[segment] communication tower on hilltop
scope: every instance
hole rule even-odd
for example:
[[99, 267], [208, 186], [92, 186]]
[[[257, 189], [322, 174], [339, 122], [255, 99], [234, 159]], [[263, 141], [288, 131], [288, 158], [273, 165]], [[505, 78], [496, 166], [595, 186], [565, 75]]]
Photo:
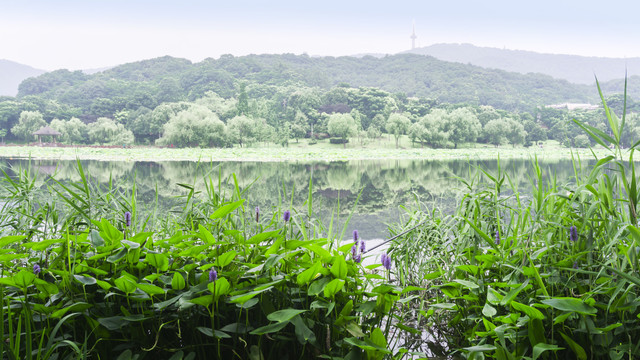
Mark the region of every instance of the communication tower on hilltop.
[[415, 21], [413, 24], [413, 28], [412, 35], [410, 37], [412, 41], [412, 45], [411, 49], [414, 50], [415, 48], [415, 41], [417, 37], [417, 35], [415, 33]]

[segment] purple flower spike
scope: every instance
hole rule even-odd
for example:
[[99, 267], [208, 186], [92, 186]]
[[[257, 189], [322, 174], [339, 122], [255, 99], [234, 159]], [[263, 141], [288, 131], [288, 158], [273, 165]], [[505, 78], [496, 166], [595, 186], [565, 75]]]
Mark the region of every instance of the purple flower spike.
[[360, 252], [363, 253], [365, 252], [366, 248], [364, 240], [360, 240]]
[[381, 262], [385, 269], [390, 270], [391, 266], [391, 260], [389, 256], [385, 253], [384, 252], [381, 256]]
[[360, 254], [358, 254], [353, 257], [354, 262], [359, 263], [361, 262], [362, 258]]
[[256, 223], [260, 222], [259, 221], [260, 214], [260, 210], [259, 207], [256, 207], [255, 209], [256, 215], [255, 220], [256, 218]]
[[573, 269], [578, 269], [579, 265], [578, 267], [578, 262], [576, 261], [574, 261], [573, 265]]
[[353, 238], [355, 242], [356, 240], [356, 243], [359, 239], [359, 235], [358, 230], [354, 230], [353, 233]]
[[291, 216], [291, 214], [289, 210], [285, 210], [283, 214], [283, 219], [285, 222], [285, 223], [289, 221]]
[[126, 226], [129, 227], [131, 226], [131, 213], [128, 211], [126, 211], [124, 215]]
[[351, 249], [352, 258], [356, 258], [354, 257], [357, 255], [358, 251], [357, 244], [354, 244]]
[[212, 282], [216, 281], [218, 277], [217, 272], [215, 269], [215, 268], [212, 267], [209, 273], [209, 281]]
[[35, 275], [37, 275], [41, 272], [41, 268], [38, 264], [34, 264], [33, 267], [33, 271]]
[[500, 244], [500, 235], [498, 230], [496, 230], [495, 237], [495, 244], [498, 245]]
[[570, 241], [575, 242], [577, 241], [578, 237], [577, 229], [576, 226], [571, 226], [570, 229], [570, 233], [569, 235]]

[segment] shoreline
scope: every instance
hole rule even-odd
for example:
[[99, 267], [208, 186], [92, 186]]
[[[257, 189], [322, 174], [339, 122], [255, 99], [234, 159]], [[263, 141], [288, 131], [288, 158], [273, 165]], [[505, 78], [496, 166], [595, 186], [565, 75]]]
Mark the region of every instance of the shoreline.
[[[46, 160], [77, 160], [120, 161], [226, 161], [259, 162], [339, 161], [362, 160], [477, 160], [524, 158], [537, 158], [541, 160], [566, 159], [577, 157], [584, 159], [593, 157], [592, 150], [585, 148], [574, 149], [557, 146], [533, 147], [527, 148], [521, 147], [513, 148], [509, 146], [497, 147], [481, 145], [477, 147], [453, 149], [438, 149], [422, 148], [400, 149], [374, 148], [330, 149], [317, 147], [296, 147], [214, 148], [210, 149], [190, 148], [166, 148], [144, 147], [119, 148], [69, 147], [9, 146], [0, 146], [0, 158]], [[609, 151], [600, 147], [593, 150], [598, 156], [608, 154]]]

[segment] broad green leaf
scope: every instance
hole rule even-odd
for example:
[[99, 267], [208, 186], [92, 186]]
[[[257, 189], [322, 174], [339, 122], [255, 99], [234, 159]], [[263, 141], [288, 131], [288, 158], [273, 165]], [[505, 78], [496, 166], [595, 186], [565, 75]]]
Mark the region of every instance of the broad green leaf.
[[17, 274], [13, 276], [13, 281], [18, 287], [22, 288], [26, 288], [32, 284], [36, 278], [36, 275], [32, 272], [22, 269], [24, 270], [20, 270]]
[[50, 283], [43, 280], [37, 279], [35, 281], [36, 287], [40, 292], [49, 296], [59, 293], [59, 289], [57, 285], [54, 283]]
[[543, 343], [539, 343], [534, 346], [533, 351], [533, 356], [532, 360], [535, 360], [539, 358], [542, 353], [549, 350], [556, 351], [563, 350], [564, 348], [554, 345]]
[[22, 235], [13, 235], [11, 236], [7, 236], [0, 238], [0, 248], [3, 248], [10, 244], [16, 243], [26, 238], [26, 236]]
[[274, 230], [276, 231], [272, 231], [260, 233], [253, 236], [249, 239], [247, 241], [248, 244], [257, 244], [265, 241], [272, 238], [273, 238], [280, 234], [280, 230]]
[[107, 219], [102, 219], [98, 224], [100, 230], [99, 234], [109, 245], [117, 243], [124, 238], [124, 234], [110, 223]]
[[459, 265], [455, 267], [460, 270], [461, 270], [473, 275], [477, 275], [479, 267], [475, 265]]
[[58, 310], [52, 313], [51, 316], [53, 318], [60, 318], [66, 314], [68, 312], [81, 312], [92, 307], [93, 305], [87, 303], [81, 302], [76, 302], [74, 304]]
[[252, 333], [249, 334], [256, 335], [262, 335], [279, 331], [286, 326], [289, 322], [285, 322], [278, 322], [267, 325], [256, 329], [250, 332]]
[[11, 261], [17, 259], [24, 258], [28, 258], [29, 256], [29, 254], [23, 253], [18, 253], [16, 254], [4, 254], [0, 255], [0, 263], [5, 263], [3, 262]]
[[323, 292], [326, 285], [331, 279], [328, 277], [323, 277], [319, 279], [310, 284], [308, 291], [308, 295], [315, 296]]
[[144, 283], [140, 283], [136, 285], [139, 289], [151, 296], [158, 295], [164, 295], [165, 291], [161, 288], [155, 285], [151, 284]]
[[311, 267], [300, 273], [297, 277], [297, 282], [300, 286], [308, 284], [309, 282], [315, 278], [319, 271], [321, 267], [322, 266], [320, 261], [314, 263]]
[[341, 279], [334, 279], [325, 286], [324, 291], [324, 296], [328, 298], [333, 298], [343, 287], [345, 283], [345, 281]]
[[216, 281], [208, 283], [207, 287], [211, 292], [213, 296], [216, 303], [220, 297], [228, 294], [230, 289], [230, 285], [227, 279], [222, 277], [216, 280]]
[[330, 271], [334, 276], [335, 277], [339, 279], [345, 279], [347, 274], [347, 264], [343, 256], [337, 255], [339, 256], [335, 256], [333, 264], [330, 270]]
[[[381, 329], [377, 327], [376, 326], [371, 333], [370, 337], [370, 341], [378, 347], [386, 349], [387, 347], [387, 342], [385, 337]], [[383, 354], [379, 354], [382, 356], [377, 356], [375, 357], [381, 359], [385, 356]]]
[[484, 344], [485, 345], [480, 345], [468, 347], [462, 348], [470, 352], [483, 352], [496, 350], [496, 348], [494, 345]]
[[209, 230], [201, 224], [199, 224], [199, 234], [201, 239], [205, 241], [205, 243], [210, 244], [215, 244], [215, 240], [213, 236]]
[[504, 297], [499, 293], [495, 290], [491, 288], [488, 288], [487, 295], [487, 302], [493, 305], [497, 305], [501, 302]]
[[22, 247], [28, 248], [34, 251], [40, 251], [45, 249], [52, 245], [58, 244], [62, 243], [66, 241], [65, 239], [50, 239], [48, 240], [43, 240], [35, 242], [24, 243], [23, 242]]
[[364, 337], [365, 335], [360, 327], [356, 322], [352, 321], [345, 326], [345, 328], [352, 336], [359, 337]]
[[235, 322], [236, 323], [231, 323], [226, 325], [219, 330], [228, 333], [245, 334], [250, 330], [252, 330], [252, 327], [250, 325], [248, 326], [243, 323]]
[[236, 250], [232, 250], [227, 252], [226, 252], [218, 257], [215, 262], [215, 266], [220, 267], [218, 268], [223, 268], [231, 263], [237, 254]]
[[467, 288], [471, 290], [479, 288], [479, 287], [476, 283], [469, 281], [458, 279], [454, 279], [453, 281], [462, 285]]
[[121, 243], [128, 249], [137, 249], [140, 247], [140, 243], [135, 242], [127, 240], [122, 240]]
[[185, 280], [183, 276], [180, 272], [175, 272], [171, 282], [172, 288], [174, 290], [181, 290], [185, 288], [186, 284]]
[[126, 294], [129, 294], [135, 291], [137, 287], [137, 284], [131, 279], [125, 276], [122, 276], [114, 280], [114, 283], [116, 287]]
[[331, 254], [327, 250], [320, 246], [313, 244], [303, 244], [304, 247], [310, 250], [317, 255], [323, 260], [331, 258]]
[[299, 343], [304, 344], [308, 343], [308, 342], [312, 343], [316, 343], [316, 337], [314, 333], [305, 323], [302, 317], [296, 315], [291, 321], [295, 328], [295, 333]]
[[154, 267], [159, 271], [163, 272], [168, 270], [169, 266], [168, 258], [165, 254], [157, 253], [147, 253], [144, 261]]
[[223, 217], [227, 215], [239, 207], [243, 204], [245, 200], [243, 198], [242, 200], [224, 205], [216, 210], [210, 217], [212, 219], [218, 219]]
[[581, 346], [568, 336], [566, 335], [562, 332], [559, 333], [562, 337], [567, 343], [573, 352], [575, 354], [577, 359], [582, 360], [587, 360], [587, 355], [583, 347]]
[[487, 317], [490, 318], [497, 314], [497, 310], [493, 307], [487, 302], [484, 306], [482, 310], [482, 314]]
[[129, 324], [130, 322], [126, 320], [123, 316], [113, 316], [111, 317], [99, 318], [97, 319], [99, 323], [107, 329], [107, 330], [112, 331], [118, 330], [125, 326]]
[[89, 285], [93, 285], [97, 283], [97, 281], [94, 277], [88, 276], [78, 275], [74, 275], [74, 278], [85, 286]]
[[511, 301], [511, 306], [516, 310], [524, 313], [530, 317], [532, 319], [538, 319], [542, 320], [546, 318], [545, 317], [539, 310], [527, 305], [515, 301]]
[[576, 312], [585, 315], [592, 315], [597, 313], [597, 309], [585, 303], [581, 299], [566, 297], [561, 298], [554, 298], [542, 300], [541, 303], [548, 305], [556, 309], [564, 311]]
[[267, 315], [267, 319], [271, 321], [282, 322], [286, 322], [290, 320], [295, 316], [305, 312], [308, 310], [285, 309], [283, 310], [279, 310], [271, 313]]
[[107, 261], [111, 263], [116, 263], [123, 259], [127, 254], [127, 249], [124, 247], [122, 247], [119, 252], [113, 255], [107, 257]]
[[207, 307], [213, 303], [213, 295], [206, 295], [195, 298], [189, 300], [189, 301], [195, 304], [200, 305]]
[[205, 244], [205, 245], [192, 246], [182, 251], [177, 255], [182, 256], [187, 256], [191, 257], [196, 256], [202, 256], [202, 255], [206, 249], [210, 248], [210, 245]]

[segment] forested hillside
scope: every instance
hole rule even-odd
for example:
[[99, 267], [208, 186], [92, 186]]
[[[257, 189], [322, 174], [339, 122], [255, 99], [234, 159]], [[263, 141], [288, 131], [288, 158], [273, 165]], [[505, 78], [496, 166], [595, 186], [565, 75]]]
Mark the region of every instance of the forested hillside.
[[[584, 146], [590, 144], [586, 137], [579, 139], [580, 130], [570, 119], [575, 117], [595, 126], [606, 128], [601, 111], [574, 111], [548, 108], [544, 105], [570, 102], [599, 103], [595, 86], [576, 85], [539, 74], [524, 75], [441, 61], [423, 55], [399, 55], [380, 58], [328, 57], [319, 58], [293, 55], [257, 55], [238, 57], [228, 55], [196, 63], [168, 56], [118, 66], [95, 74], [58, 70], [25, 80], [20, 86], [18, 96], [0, 98], [0, 134], [12, 141], [27, 142], [35, 140], [33, 133], [46, 124], [62, 134], [56, 141], [71, 144], [98, 144], [107, 145], [154, 144], [168, 146], [215, 147], [278, 143], [283, 145], [306, 138], [310, 144], [330, 136], [333, 143], [344, 144], [350, 139], [361, 144], [379, 139], [382, 134], [394, 137], [397, 147], [401, 136], [408, 136], [415, 146], [456, 147], [460, 144], [479, 142], [494, 144], [530, 144], [552, 138], [570, 146]], [[607, 91], [621, 87], [619, 83], [602, 83], [607, 97], [615, 110], [621, 109], [620, 96]], [[640, 133], [640, 120], [635, 117], [629, 121], [630, 135]], [[640, 105], [629, 98], [629, 110], [637, 111]]]
[[507, 110], [525, 110], [540, 105], [563, 102], [581, 102], [596, 101], [593, 87], [580, 86], [541, 75], [524, 75], [460, 64], [450, 63], [419, 55], [398, 55], [381, 58], [317, 57], [286, 55], [254, 55], [242, 57], [224, 56], [216, 60], [209, 59], [193, 64], [188, 60], [166, 57], [126, 64], [94, 75], [60, 70], [25, 80], [20, 86], [19, 98], [32, 95], [57, 101], [78, 109], [83, 117], [96, 117], [111, 114], [125, 107], [137, 106], [154, 107], [163, 102], [197, 99], [210, 90], [225, 98], [233, 97], [237, 92], [237, 82], [242, 81], [259, 84], [280, 86], [301, 85], [326, 89], [345, 83], [355, 87], [375, 87], [389, 92], [433, 99], [439, 102], [488, 105]]

